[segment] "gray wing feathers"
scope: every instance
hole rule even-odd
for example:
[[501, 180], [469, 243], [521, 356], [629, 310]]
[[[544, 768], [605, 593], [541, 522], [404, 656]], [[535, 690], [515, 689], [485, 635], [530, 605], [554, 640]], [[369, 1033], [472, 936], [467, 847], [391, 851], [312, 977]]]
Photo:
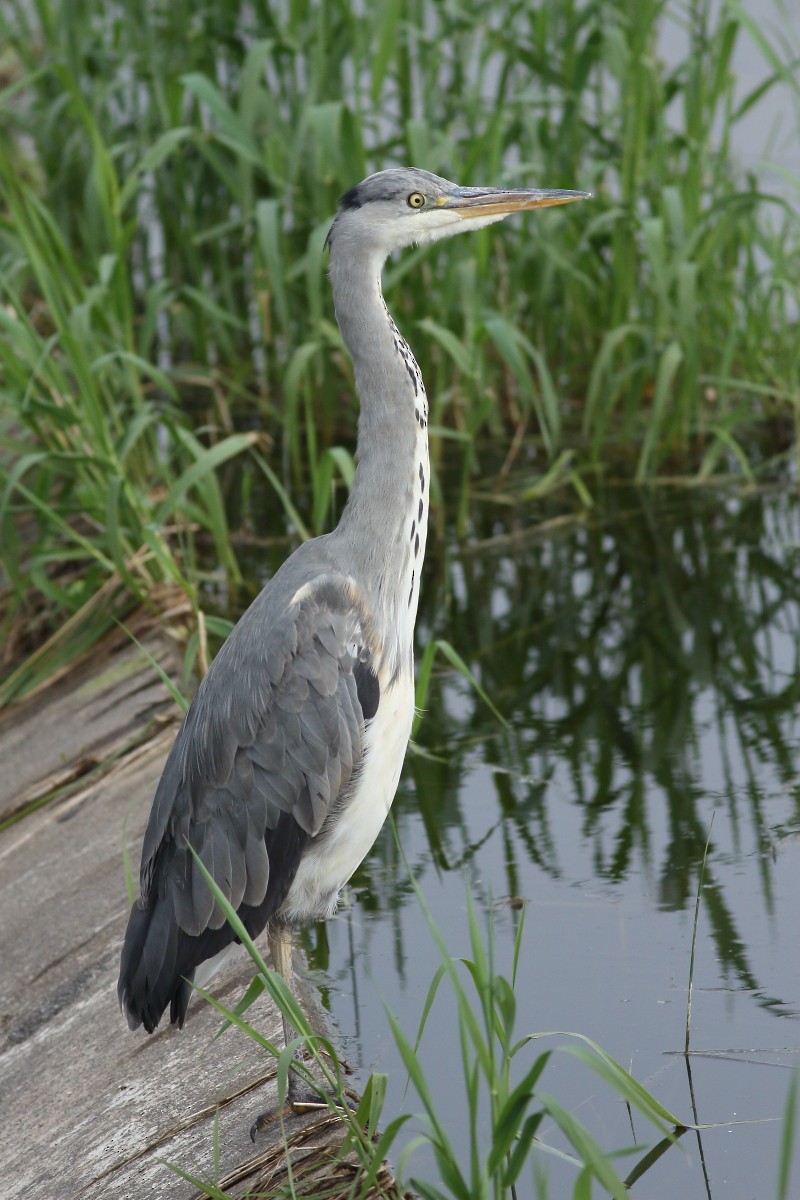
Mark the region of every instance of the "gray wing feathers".
[[364, 724], [353, 669], [373, 651], [372, 627], [354, 585], [342, 577], [328, 576], [301, 588], [279, 613], [262, 594], [236, 627], [201, 685], [176, 740], [157, 791], [143, 848], [141, 885], [143, 900], [154, 885], [165, 899], [170, 894], [178, 927], [193, 935], [224, 925], [224, 917], [187, 845], [191, 846], [233, 906], [260, 904], [266, 894], [270, 869], [264, 834], [276, 826], [280, 812], [289, 813], [313, 838], [350, 782], [361, 758]]

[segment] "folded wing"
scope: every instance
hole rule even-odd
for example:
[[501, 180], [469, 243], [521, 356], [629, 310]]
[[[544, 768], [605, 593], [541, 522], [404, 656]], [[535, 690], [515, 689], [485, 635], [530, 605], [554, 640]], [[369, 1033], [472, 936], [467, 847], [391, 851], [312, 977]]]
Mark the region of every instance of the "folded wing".
[[143, 845], [140, 898], [132, 908], [123, 948], [118, 994], [130, 1026], [154, 1029], [169, 1003], [172, 1021], [183, 1024], [195, 968], [234, 939], [232, 932], [199, 867], [200, 860], [254, 937], [286, 899], [304, 850], [351, 785], [362, 756], [365, 723], [377, 711], [379, 688], [373, 667], [374, 637], [362, 597], [351, 580], [333, 573], [305, 583], [283, 604], [266, 588], [237, 625], [200, 686], [178, 734], [157, 789]]

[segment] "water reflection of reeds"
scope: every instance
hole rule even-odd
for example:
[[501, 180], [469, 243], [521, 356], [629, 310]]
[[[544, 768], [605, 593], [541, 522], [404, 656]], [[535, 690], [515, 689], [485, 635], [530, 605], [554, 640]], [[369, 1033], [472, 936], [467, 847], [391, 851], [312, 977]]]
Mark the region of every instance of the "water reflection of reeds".
[[[613, 885], [641, 866], [658, 876], [658, 907], [675, 910], [692, 904], [712, 808], [723, 809], [728, 821], [714, 831], [702, 899], [722, 967], [740, 986], [759, 992], [714, 856], [756, 854], [763, 904], [770, 912], [772, 848], [776, 837], [800, 820], [797, 760], [800, 689], [800, 507], [788, 496], [697, 491], [686, 494], [626, 490], [604, 497], [602, 514], [544, 538], [534, 525], [494, 540], [492, 512], [479, 513], [468, 548], [449, 545], [444, 559], [430, 573], [423, 596], [421, 639], [444, 635], [469, 665], [510, 725], [504, 729], [464, 680], [445, 669], [435, 671], [417, 741], [395, 811], [400, 833], [414, 811], [420, 813], [429, 844], [416, 865], [429, 855], [440, 871], [459, 869], [479, 859], [486, 839], [502, 837], [505, 878], [490, 881], [495, 895], [519, 896], [531, 863], [558, 876], [562, 871], [553, 805], [576, 805], [597, 878]], [[405, 874], [391, 837], [384, 837], [379, 865], [367, 863], [357, 880], [361, 903], [374, 912], [403, 903]], [[480, 813], [464, 810], [460, 784], [477, 763], [486, 764], [493, 789], [483, 794]]]

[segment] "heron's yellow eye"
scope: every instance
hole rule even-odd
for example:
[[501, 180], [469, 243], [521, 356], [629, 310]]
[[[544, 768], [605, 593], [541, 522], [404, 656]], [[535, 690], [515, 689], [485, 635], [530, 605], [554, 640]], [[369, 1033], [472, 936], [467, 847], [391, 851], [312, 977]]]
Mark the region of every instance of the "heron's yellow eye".
[[413, 192], [407, 197], [407, 202], [410, 207], [416, 209], [423, 207], [426, 201], [424, 195], [418, 192]]

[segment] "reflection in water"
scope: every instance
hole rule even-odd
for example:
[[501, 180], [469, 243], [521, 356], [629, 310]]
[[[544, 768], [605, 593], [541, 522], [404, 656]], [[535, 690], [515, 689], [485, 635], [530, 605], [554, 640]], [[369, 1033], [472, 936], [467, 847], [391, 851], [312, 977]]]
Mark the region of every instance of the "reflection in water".
[[[664, 1053], [682, 1048], [694, 898], [712, 812], [716, 812], [703, 888], [692, 1045], [711, 1052], [694, 1063], [702, 1121], [773, 1117], [781, 1113], [786, 1083], [775, 1075], [796, 1060], [784, 1046], [799, 1037], [763, 1020], [797, 1017], [800, 997], [795, 915], [800, 909], [800, 716], [800, 505], [784, 494], [679, 493], [610, 491], [587, 521], [527, 527], [522, 513], [512, 534], [495, 535], [494, 513], [478, 515], [467, 546], [448, 545], [427, 573], [418, 643], [446, 637], [469, 665], [509, 723], [505, 729], [466, 683], [447, 669], [436, 675], [394, 810], [403, 852], [455, 954], [464, 952], [464, 880], [512, 939], [518, 896], [528, 900], [528, 961], [517, 982], [518, 1003], [530, 1014], [529, 1029], [572, 1028], [597, 1039], [669, 1105], [691, 1119], [685, 1083]], [[311, 966], [326, 973], [331, 1006], [361, 1065], [390, 1071], [397, 1110], [408, 1108], [404, 1077], [377, 996], [387, 999], [411, 1034], [437, 962], [392, 832], [388, 828], [353, 882], [353, 903], [332, 924], [309, 931], [307, 946]], [[705, 1144], [711, 1195], [773, 1195], [779, 1128], [775, 1123]], [[599, 1120], [604, 1145], [628, 1143], [630, 1130], [580, 1091], [593, 1084], [567, 1076], [562, 1081], [583, 1121]], [[671, 1154], [657, 1168], [664, 1195], [707, 1195], [699, 1168], [687, 1177], [686, 1155]], [[456, 1119], [458, 1106], [447, 1093], [448, 1063], [434, 1032], [429, 1051], [432, 1070]], [[730, 1058], [751, 1067], [746, 1083], [731, 1077]], [[748, 1047], [772, 1047], [759, 1056]]]

